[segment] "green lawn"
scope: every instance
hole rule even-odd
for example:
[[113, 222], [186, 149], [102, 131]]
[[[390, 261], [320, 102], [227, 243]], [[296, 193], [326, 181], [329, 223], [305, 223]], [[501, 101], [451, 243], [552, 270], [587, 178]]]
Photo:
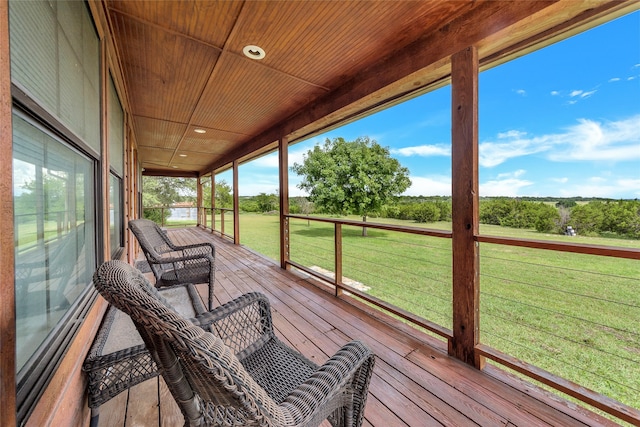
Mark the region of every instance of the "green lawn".
[[[489, 244], [480, 244], [481, 265], [481, 342], [634, 407], [640, 407], [640, 266], [638, 261]], [[368, 237], [362, 237], [360, 227], [343, 226], [343, 276], [367, 286], [370, 294], [451, 329], [451, 240], [380, 230], [368, 229]], [[334, 271], [334, 228], [332, 224], [292, 219], [290, 225], [290, 258], [304, 266]], [[279, 225], [277, 215], [240, 214], [241, 243], [275, 260], [279, 259], [278, 245]], [[534, 231], [481, 225], [481, 233], [489, 235], [639, 248], [640, 241], [576, 236], [545, 235]], [[418, 224], [413, 222], [375, 218], [368, 221], [450, 230], [450, 223]]]

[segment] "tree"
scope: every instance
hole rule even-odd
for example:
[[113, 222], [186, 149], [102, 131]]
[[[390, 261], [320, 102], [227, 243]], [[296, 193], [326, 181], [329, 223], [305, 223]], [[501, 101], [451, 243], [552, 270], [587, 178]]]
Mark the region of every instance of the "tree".
[[[309, 193], [309, 199], [315, 206], [333, 214], [346, 214], [350, 213], [362, 216], [365, 223], [367, 216], [381, 209], [383, 205], [389, 202], [406, 190], [410, 185], [409, 170], [401, 165], [396, 159], [391, 158], [388, 148], [382, 147], [374, 140], [364, 137], [360, 137], [353, 141], [347, 142], [342, 138], [336, 138], [331, 142], [328, 138], [323, 146], [318, 145], [306, 153], [302, 164], [295, 163], [291, 169], [303, 178], [298, 187]], [[366, 235], [366, 228], [363, 228], [363, 235]]]
[[572, 208], [570, 224], [579, 234], [586, 235], [596, 235], [601, 232], [605, 217], [604, 212], [604, 204], [600, 201], [593, 201], [583, 205], [578, 205]]
[[262, 192], [255, 196], [254, 198], [258, 206], [259, 212], [269, 212], [277, 209], [278, 203], [278, 199], [276, 194], [267, 194]]
[[152, 176], [143, 176], [143, 206], [148, 207], [169, 207], [175, 203], [186, 201], [194, 201], [196, 192], [196, 180], [192, 178], [158, 177]]
[[160, 223], [169, 218], [171, 214], [170, 209], [159, 209], [162, 208], [169, 208], [174, 204], [180, 202], [189, 201], [194, 202], [196, 198], [196, 180], [192, 178], [160, 177], [151, 176], [143, 176], [143, 217], [151, 220]]
[[233, 199], [231, 186], [224, 180], [220, 180], [215, 182], [215, 204], [216, 208], [233, 208]]

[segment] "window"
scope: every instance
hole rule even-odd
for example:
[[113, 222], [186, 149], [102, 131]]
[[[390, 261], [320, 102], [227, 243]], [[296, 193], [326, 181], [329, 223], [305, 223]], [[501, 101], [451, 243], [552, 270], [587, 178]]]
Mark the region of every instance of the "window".
[[112, 256], [117, 257], [117, 253], [124, 245], [123, 241], [122, 198], [122, 186], [121, 179], [111, 173], [110, 178], [109, 194], [110, 208], [110, 220], [109, 224], [110, 228], [110, 248]]
[[95, 232], [95, 204], [93, 195], [95, 186], [94, 161], [67, 146], [20, 116], [14, 113], [13, 122], [13, 163], [15, 250], [16, 324], [17, 332], [16, 357], [18, 388], [27, 390], [29, 381], [38, 381], [38, 366], [43, 365], [42, 354], [51, 351], [51, 346], [66, 326], [71, 327], [70, 321], [91, 281], [91, 276], [96, 267]]
[[23, 91], [45, 111], [61, 122], [72, 134], [98, 154], [100, 150], [99, 81], [99, 42], [91, 19], [84, 3], [77, 1], [13, 1], [9, 3], [10, 11], [10, 39], [12, 83]]
[[14, 96], [13, 139], [13, 173], [15, 246], [16, 362], [18, 420], [21, 424], [29, 414], [51, 378], [76, 332], [95, 293], [90, 291], [91, 276], [95, 270], [98, 257], [96, 214], [97, 164], [100, 154], [100, 44], [86, 3], [77, 1], [10, 1], [9, 7], [12, 92]]
[[109, 116], [109, 158], [110, 166], [118, 176], [122, 176], [124, 168], [124, 114], [112, 77], [109, 80], [109, 108], [108, 112]]
[[122, 179], [124, 168], [124, 113], [112, 78], [110, 77], [109, 82], [108, 105], [109, 103], [108, 113], [109, 131], [108, 135], [109, 141], [109, 161], [112, 172], [110, 175], [109, 190], [109, 202], [110, 251], [113, 258], [119, 258], [119, 252], [124, 245], [123, 232], [123, 198]]

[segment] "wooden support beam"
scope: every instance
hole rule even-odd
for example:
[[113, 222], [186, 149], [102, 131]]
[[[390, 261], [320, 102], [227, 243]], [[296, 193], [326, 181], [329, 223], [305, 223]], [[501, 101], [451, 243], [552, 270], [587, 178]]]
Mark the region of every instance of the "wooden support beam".
[[240, 243], [240, 238], [239, 215], [239, 191], [238, 178], [239, 170], [238, 172], [239, 164], [238, 160], [233, 160], [233, 208], [234, 230], [234, 244], [239, 245]]
[[287, 268], [289, 257], [289, 219], [285, 216], [289, 214], [289, 196], [288, 187], [289, 183], [288, 178], [288, 141], [285, 136], [279, 139], [279, 195], [280, 217], [280, 260], [281, 268]]
[[16, 367], [15, 353], [16, 349], [15, 300], [14, 275], [14, 245], [12, 163], [12, 105], [10, 71], [8, 1], [0, 0], [0, 150], [3, 154], [0, 158], [0, 228], [2, 232], [0, 236], [0, 269], [1, 273], [0, 288], [0, 397], [0, 415], [3, 425], [16, 425], [16, 385], [15, 381]]
[[215, 184], [215, 173], [212, 171], [210, 175], [211, 185], [211, 198], [210, 202], [212, 218], [211, 219], [211, 231], [213, 232], [216, 228], [216, 223], [215, 200], [215, 193], [216, 189]]
[[199, 176], [197, 179], [196, 190], [197, 194], [196, 195], [196, 209], [197, 225], [206, 224], [206, 222], [203, 217], [204, 209], [201, 209], [203, 205], [202, 184], [201, 178]]
[[478, 76], [479, 65], [477, 49], [472, 46], [452, 55], [452, 202], [452, 242], [453, 264], [453, 337], [449, 344], [449, 354], [471, 365], [481, 368], [482, 360], [475, 357], [475, 347], [479, 340], [479, 254], [478, 245], [474, 239], [478, 232]]

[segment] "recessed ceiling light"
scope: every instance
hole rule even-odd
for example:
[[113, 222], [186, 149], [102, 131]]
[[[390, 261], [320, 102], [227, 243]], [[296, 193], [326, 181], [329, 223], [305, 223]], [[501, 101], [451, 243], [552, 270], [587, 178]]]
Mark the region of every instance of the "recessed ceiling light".
[[249, 57], [249, 58], [258, 60], [263, 59], [266, 55], [265, 51], [261, 47], [254, 45], [248, 45], [243, 48], [243, 52], [245, 56]]
[[201, 134], [205, 134], [206, 132], [206, 130], [205, 129], [197, 128], [193, 130], [195, 131], [194, 132]]
[[176, 165], [172, 166], [172, 168], [178, 168], [178, 166], [174, 166]]
[[179, 154], [179, 157], [187, 157], [187, 155], [185, 154]]

